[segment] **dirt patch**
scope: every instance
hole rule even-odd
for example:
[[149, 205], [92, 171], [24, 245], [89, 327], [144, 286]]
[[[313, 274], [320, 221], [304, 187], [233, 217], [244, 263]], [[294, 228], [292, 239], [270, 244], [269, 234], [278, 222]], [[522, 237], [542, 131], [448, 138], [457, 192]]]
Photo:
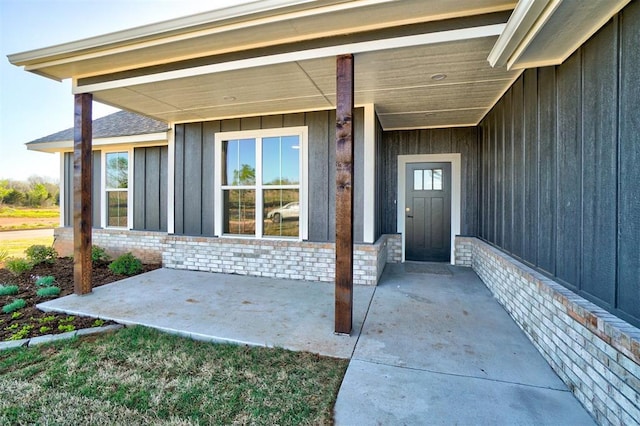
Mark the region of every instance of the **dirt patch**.
[[0, 217], [0, 230], [24, 229], [39, 228], [53, 228], [58, 227], [60, 222], [59, 218], [28, 218]]
[[[54, 264], [42, 264], [35, 266], [32, 270], [17, 277], [13, 275], [6, 269], [0, 269], [0, 284], [9, 285], [16, 285], [20, 288], [18, 294], [6, 296], [0, 296], [0, 306], [4, 306], [16, 299], [24, 299], [26, 303], [25, 307], [17, 311], [20, 314], [6, 313], [0, 311], [0, 341], [8, 340], [21, 331], [20, 338], [29, 338], [49, 334], [58, 334], [75, 329], [89, 328], [93, 326], [102, 325], [101, 321], [96, 322], [97, 318], [83, 317], [75, 317], [71, 319], [68, 315], [42, 312], [35, 307], [38, 303], [53, 299], [49, 297], [41, 297], [36, 294], [38, 288], [35, 283], [38, 277], [49, 276], [55, 277], [55, 285], [61, 288], [60, 298], [73, 293], [73, 260], [69, 258], [58, 258]], [[93, 287], [97, 287], [126, 278], [126, 277], [113, 274], [108, 268], [108, 262], [99, 262], [93, 265], [92, 276]], [[159, 268], [161, 265], [144, 265], [143, 273]], [[113, 323], [105, 320], [104, 325]]]

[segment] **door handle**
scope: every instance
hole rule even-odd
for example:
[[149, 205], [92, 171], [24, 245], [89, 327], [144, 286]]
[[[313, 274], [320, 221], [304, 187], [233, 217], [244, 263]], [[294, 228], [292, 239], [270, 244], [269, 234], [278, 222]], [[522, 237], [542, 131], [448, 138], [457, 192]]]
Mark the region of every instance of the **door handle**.
[[407, 215], [408, 218], [413, 218], [413, 215]]

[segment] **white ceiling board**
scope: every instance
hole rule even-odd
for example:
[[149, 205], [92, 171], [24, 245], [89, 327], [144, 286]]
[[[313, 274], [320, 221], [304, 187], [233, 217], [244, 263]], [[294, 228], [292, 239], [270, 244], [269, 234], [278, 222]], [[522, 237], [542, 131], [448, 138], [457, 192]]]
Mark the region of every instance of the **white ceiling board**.
[[[190, 109], [207, 108], [232, 104], [241, 104], [259, 101], [276, 101], [280, 99], [287, 99], [322, 95], [313, 83], [301, 69], [294, 63], [289, 63], [263, 67], [227, 72], [145, 84], [131, 87], [136, 92], [176, 106], [180, 109]], [[325, 102], [324, 106], [331, 106]]]
[[[484, 38], [356, 55], [355, 104], [375, 104], [384, 128], [438, 127], [476, 123], [518, 76], [520, 72], [489, 68], [486, 58], [492, 45], [490, 38]], [[107, 102], [168, 121], [187, 121], [257, 115], [286, 112], [317, 110], [331, 108], [335, 106], [335, 57], [265, 66], [142, 84], [123, 89], [106, 90], [95, 94]], [[447, 79], [435, 82], [429, 77], [436, 72], [447, 74]]]
[[478, 108], [478, 109], [443, 111], [395, 114], [379, 114], [378, 116], [382, 126], [385, 130], [408, 129], [433, 128], [470, 126], [476, 125], [486, 112], [486, 108]]
[[361, 104], [374, 103], [379, 113], [398, 113], [416, 111], [432, 111], [490, 107], [502, 92], [511, 85], [511, 79], [485, 82], [474, 82], [463, 84], [433, 86], [418, 88], [406, 88], [390, 91], [356, 92], [356, 102]]

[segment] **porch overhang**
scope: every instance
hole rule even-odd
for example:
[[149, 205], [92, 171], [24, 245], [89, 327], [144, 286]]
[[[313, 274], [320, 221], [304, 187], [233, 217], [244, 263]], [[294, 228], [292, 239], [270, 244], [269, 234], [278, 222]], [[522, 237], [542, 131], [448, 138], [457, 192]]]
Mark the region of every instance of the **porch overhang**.
[[526, 67], [558, 64], [630, 0], [584, 2], [553, 0], [469, 0], [462, 2], [443, 0], [262, 0], [243, 5], [195, 15], [9, 56], [10, 61], [26, 70], [58, 80], [73, 79], [73, 93], [91, 93], [97, 101], [167, 122], [187, 122], [328, 109], [335, 109], [334, 57], [344, 54], [355, 54], [355, 105], [373, 105], [384, 130], [471, 126], [476, 125]]
[[315, 110], [335, 109], [335, 56], [343, 54], [355, 54], [355, 105], [374, 104], [383, 129], [450, 127], [475, 125], [520, 73], [500, 69], [491, 69], [485, 59], [501, 33], [515, 3], [503, 0], [472, 0], [465, 2], [409, 0], [398, 1], [376, 0], [328, 1], [264, 1], [208, 13], [10, 56], [10, 61], [30, 71], [56, 79], [73, 79], [73, 93], [92, 93], [95, 100], [167, 122], [187, 122]]
[[521, 69], [554, 65], [560, 64], [626, 5], [631, 0], [579, 1], [547, 0], [520, 0], [514, 10], [505, 30], [496, 43], [488, 58], [491, 65], [501, 67], [505, 66], [509, 69]]

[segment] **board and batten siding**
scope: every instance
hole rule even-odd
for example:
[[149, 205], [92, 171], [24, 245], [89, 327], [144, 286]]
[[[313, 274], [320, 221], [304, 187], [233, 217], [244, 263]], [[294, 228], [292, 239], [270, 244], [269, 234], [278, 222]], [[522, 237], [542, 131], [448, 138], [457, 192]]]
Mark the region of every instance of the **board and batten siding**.
[[[64, 190], [64, 215], [63, 222], [65, 227], [72, 227], [74, 211], [73, 203], [74, 195], [74, 152], [64, 152], [64, 174], [63, 178]], [[101, 151], [95, 149], [92, 153], [92, 227], [97, 228], [101, 228], [101, 211], [100, 206], [101, 202], [100, 198], [101, 190]]]
[[168, 172], [168, 146], [134, 148], [133, 170], [134, 174], [133, 195], [133, 229], [138, 230], [167, 232], [167, 194]]
[[457, 153], [461, 153], [461, 232], [465, 235], [476, 235], [478, 230], [479, 156], [478, 130], [475, 126], [459, 128], [387, 131], [382, 133], [382, 143], [378, 143], [376, 153], [377, 180], [380, 184], [380, 190], [378, 194], [378, 206], [381, 219], [381, 234], [387, 234], [397, 233], [397, 197], [398, 155], [407, 155]]
[[[335, 110], [322, 111], [265, 116], [181, 124], [175, 124], [175, 191], [174, 230], [175, 234], [194, 236], [214, 236], [214, 208], [215, 204], [214, 177], [217, 172], [214, 168], [214, 143], [215, 133], [303, 126], [308, 126], [308, 158], [309, 218], [308, 240], [316, 242], [335, 242]], [[354, 242], [363, 241], [363, 215], [356, 212], [363, 212], [364, 198], [364, 170], [363, 166], [364, 144], [364, 109], [359, 107], [355, 110], [354, 143]]]
[[480, 236], [616, 315], [636, 325], [640, 325], [640, 141], [640, 52], [640, 2], [633, 2], [610, 21], [560, 66], [526, 70], [480, 123], [482, 167]]
[[[132, 229], [150, 231], [167, 231], [167, 182], [168, 150], [166, 146], [146, 148], [134, 148], [134, 163], [130, 164], [134, 166], [133, 205], [134, 221]], [[93, 150], [92, 158], [92, 228], [100, 228], [102, 220], [101, 201], [101, 182], [102, 178], [101, 161], [102, 150]], [[64, 153], [64, 227], [73, 227], [73, 153]]]

